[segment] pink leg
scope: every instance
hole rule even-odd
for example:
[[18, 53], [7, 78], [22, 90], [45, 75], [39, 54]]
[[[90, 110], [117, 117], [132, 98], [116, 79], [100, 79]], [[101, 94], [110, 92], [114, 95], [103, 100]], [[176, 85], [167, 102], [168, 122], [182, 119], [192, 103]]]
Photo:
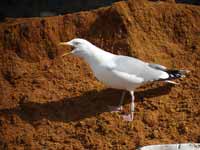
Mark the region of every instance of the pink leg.
[[134, 91], [130, 91], [130, 92], [132, 99], [131, 104], [131, 108], [130, 112], [131, 110], [130, 114], [126, 115], [122, 115], [122, 118], [126, 121], [132, 121], [134, 117]]
[[133, 121], [133, 113], [126, 115], [122, 115], [123, 120], [126, 121]]

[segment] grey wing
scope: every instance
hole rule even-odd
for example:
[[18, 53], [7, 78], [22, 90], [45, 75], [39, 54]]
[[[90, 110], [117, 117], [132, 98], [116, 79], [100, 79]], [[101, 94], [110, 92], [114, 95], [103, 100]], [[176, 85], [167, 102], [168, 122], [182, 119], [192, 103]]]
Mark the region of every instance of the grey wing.
[[[136, 76], [144, 79], [144, 83], [145, 82], [162, 79], [166, 79], [170, 76], [165, 72], [163, 70], [165, 69], [160, 66], [162, 65], [153, 64], [149, 65], [151, 64], [147, 63], [135, 58], [126, 56], [120, 56], [120, 55], [116, 57], [115, 58], [116, 69], [119, 71], [124, 72], [131, 74], [134, 74]], [[162, 69], [157, 69], [160, 68]]]
[[153, 68], [159, 70], [167, 71], [166, 70], [168, 69], [166, 67], [159, 64], [149, 63], [148, 65]]

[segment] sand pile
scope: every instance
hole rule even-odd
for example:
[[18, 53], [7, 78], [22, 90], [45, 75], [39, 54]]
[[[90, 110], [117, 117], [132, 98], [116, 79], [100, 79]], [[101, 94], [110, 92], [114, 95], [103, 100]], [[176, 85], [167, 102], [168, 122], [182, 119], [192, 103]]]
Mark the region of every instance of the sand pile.
[[[199, 85], [200, 81], [200, 21], [200, 6], [179, 4], [166, 2], [150, 2], [142, 0], [138, 1], [130, 0], [127, 2], [119, 2], [114, 4], [110, 7], [101, 8], [96, 10], [63, 15], [55, 17], [21, 19], [8, 19], [0, 25], [0, 123], [0, 149], [118, 149], [135, 149], [135, 147], [151, 144], [189, 142], [200, 142], [200, 129], [199, 125], [200, 119], [200, 89]], [[67, 41], [76, 37], [81, 37], [90, 41], [96, 45], [113, 53], [133, 56], [149, 62], [159, 63], [168, 67], [173, 68], [189, 69], [191, 72], [188, 78], [178, 81], [182, 84], [174, 87], [164, 83], [157, 83], [144, 86], [136, 91], [136, 108], [134, 121], [129, 123], [123, 121], [118, 114], [112, 114], [108, 112], [107, 105], [118, 104], [121, 91], [108, 89], [101, 83], [96, 80], [87, 64], [79, 58], [72, 56], [61, 58], [60, 55], [69, 49], [58, 46], [59, 41]], [[125, 108], [125, 112], [129, 110], [128, 105], [130, 97], [127, 93]]]

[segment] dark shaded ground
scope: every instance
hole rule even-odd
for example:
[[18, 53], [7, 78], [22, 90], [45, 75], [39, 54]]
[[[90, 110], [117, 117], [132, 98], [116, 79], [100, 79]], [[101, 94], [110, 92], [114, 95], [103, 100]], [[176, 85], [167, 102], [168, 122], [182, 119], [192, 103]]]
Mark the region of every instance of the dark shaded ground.
[[[0, 114], [5, 114], [10, 115], [12, 116], [14, 114], [19, 116], [24, 120], [29, 122], [34, 125], [34, 121], [39, 121], [45, 118], [46, 119], [52, 121], [66, 122], [77, 121], [95, 116], [103, 113], [108, 112], [108, 106], [110, 105], [114, 105], [118, 104], [120, 99], [121, 94], [120, 96], [121, 91], [118, 91], [118, 95], [115, 90], [110, 89], [106, 89], [99, 92], [95, 91], [96, 90], [87, 92], [80, 96], [76, 97], [69, 98], [65, 98], [60, 100], [55, 100], [52, 102], [42, 104], [34, 102], [29, 102], [27, 98], [25, 101], [25, 99], [20, 102], [19, 101], [19, 106], [13, 109], [4, 109], [0, 110]], [[158, 97], [169, 93], [171, 89], [172, 85], [170, 85], [166, 84], [166, 85], [155, 87], [157, 88], [148, 89], [144, 91], [140, 91], [135, 93], [135, 96], [137, 100], [142, 102], [145, 98], [149, 98]], [[110, 96], [107, 95], [113, 95], [112, 99], [108, 100]], [[128, 99], [127, 99], [124, 104], [125, 104], [129, 103]], [[127, 91], [127, 95], [129, 94]]]

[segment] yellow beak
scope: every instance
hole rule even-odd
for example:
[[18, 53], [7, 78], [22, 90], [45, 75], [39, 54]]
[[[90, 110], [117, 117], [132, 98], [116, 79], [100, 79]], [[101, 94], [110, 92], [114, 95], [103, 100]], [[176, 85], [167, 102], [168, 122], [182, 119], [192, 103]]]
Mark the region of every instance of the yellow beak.
[[[69, 46], [71, 45], [67, 42], [60, 42], [59, 45], [69, 45]], [[65, 53], [61, 56], [63, 57], [67, 55], [71, 54], [71, 52], [67, 52], [69, 53]]]
[[69, 52], [64, 54], [61, 56], [63, 57], [67, 55], [71, 54], [71, 52]]
[[59, 45], [69, 45], [68, 42], [60, 42]]

